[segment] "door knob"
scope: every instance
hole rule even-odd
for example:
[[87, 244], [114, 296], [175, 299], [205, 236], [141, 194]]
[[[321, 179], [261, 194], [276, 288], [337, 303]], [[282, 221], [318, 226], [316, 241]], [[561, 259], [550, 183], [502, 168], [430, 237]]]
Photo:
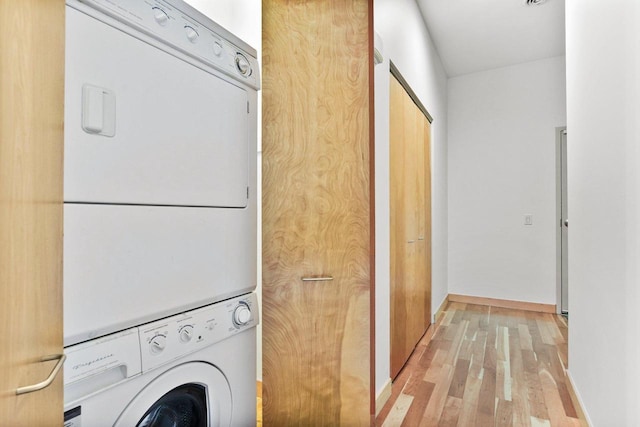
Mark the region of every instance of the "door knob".
[[564, 222], [564, 226], [568, 228], [568, 219], [565, 219]]

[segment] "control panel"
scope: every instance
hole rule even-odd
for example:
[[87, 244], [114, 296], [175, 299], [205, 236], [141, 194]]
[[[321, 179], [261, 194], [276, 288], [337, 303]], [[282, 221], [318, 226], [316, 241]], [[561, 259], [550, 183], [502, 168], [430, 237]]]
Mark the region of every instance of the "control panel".
[[238, 297], [178, 315], [140, 326], [139, 331], [142, 365], [142, 370], [145, 371], [220, 341], [257, 325], [258, 321], [258, 311], [257, 298], [255, 294]]
[[203, 15], [198, 14], [197, 18], [184, 13], [181, 9], [187, 9], [191, 7], [179, 1], [157, 0], [79, 0], [77, 1], [103, 13], [130, 27], [141, 31], [162, 43], [166, 44], [219, 70], [258, 90], [260, 84], [257, 59], [249, 53], [224, 37], [221, 29], [214, 29], [215, 25], [205, 22]]

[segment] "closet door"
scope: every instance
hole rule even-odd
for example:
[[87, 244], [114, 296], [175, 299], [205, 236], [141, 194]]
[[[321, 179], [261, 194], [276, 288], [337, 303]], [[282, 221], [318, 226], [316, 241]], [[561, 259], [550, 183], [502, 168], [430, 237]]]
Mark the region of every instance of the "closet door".
[[[62, 365], [63, 338], [62, 323], [62, 211], [64, 72], [64, 1], [19, 0], [1, 0], [0, 5], [0, 297], [3, 320], [0, 325], [0, 426], [61, 426], [63, 422], [63, 388], [61, 371], [53, 369]], [[53, 372], [59, 373], [48, 387], [18, 395], [16, 389], [42, 382]]]
[[417, 343], [431, 323], [431, 191], [430, 122], [422, 111], [412, 101], [411, 105], [415, 118], [416, 133], [415, 154], [418, 164], [416, 174], [418, 186], [416, 197], [418, 201], [417, 212], [416, 267], [416, 275], [417, 281], [416, 286], [419, 291], [418, 295], [422, 299], [422, 303], [416, 307], [416, 329], [420, 331], [416, 341]]
[[415, 127], [414, 142], [412, 153], [416, 160], [415, 178], [416, 184], [416, 191], [415, 195], [416, 205], [415, 215], [416, 221], [415, 244], [415, 260], [412, 266], [416, 270], [414, 286], [418, 303], [413, 308], [413, 313], [411, 325], [412, 333], [410, 342], [415, 346], [430, 324], [430, 307], [431, 301], [430, 296], [431, 292], [430, 279], [430, 248], [428, 236], [430, 236], [428, 224], [430, 223], [430, 195], [427, 189], [430, 189], [429, 147], [428, 130], [425, 126], [426, 119], [410, 98], [404, 102], [409, 102], [408, 108], [413, 114], [413, 126]]
[[415, 346], [430, 324], [431, 312], [431, 215], [430, 198], [430, 125], [425, 115], [397, 79], [391, 75], [390, 102], [390, 155], [391, 229], [391, 377], [396, 377], [408, 359]]
[[284, 0], [263, 1], [263, 421], [265, 426], [369, 426], [372, 418], [371, 391], [371, 314], [373, 245], [372, 226], [372, 100], [372, 1], [366, 0], [292, 2]]

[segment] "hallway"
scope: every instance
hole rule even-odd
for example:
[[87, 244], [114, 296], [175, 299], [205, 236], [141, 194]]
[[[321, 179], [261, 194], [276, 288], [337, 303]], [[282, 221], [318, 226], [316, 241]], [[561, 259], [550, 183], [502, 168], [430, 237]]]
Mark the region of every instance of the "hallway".
[[378, 415], [376, 424], [387, 427], [399, 426], [587, 426], [571, 398], [569, 381], [565, 375], [567, 363], [567, 323], [562, 316], [486, 306], [456, 303], [449, 303], [439, 323], [430, 329], [420, 341], [411, 357], [393, 384], [391, 396]]

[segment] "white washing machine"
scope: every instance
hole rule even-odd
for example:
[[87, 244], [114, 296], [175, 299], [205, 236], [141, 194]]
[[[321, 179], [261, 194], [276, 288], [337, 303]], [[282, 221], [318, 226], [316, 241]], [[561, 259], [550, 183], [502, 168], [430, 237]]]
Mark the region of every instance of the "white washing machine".
[[66, 35], [64, 213], [64, 344], [68, 346], [154, 320], [253, 291], [256, 287], [257, 187], [257, 92], [260, 82], [256, 50], [180, 0], [66, 0]]
[[256, 426], [255, 327], [258, 321], [257, 300], [253, 293], [129, 329], [94, 340], [66, 348], [67, 359], [64, 368], [65, 427], [100, 427], [104, 426], [127, 427], [175, 427]]

